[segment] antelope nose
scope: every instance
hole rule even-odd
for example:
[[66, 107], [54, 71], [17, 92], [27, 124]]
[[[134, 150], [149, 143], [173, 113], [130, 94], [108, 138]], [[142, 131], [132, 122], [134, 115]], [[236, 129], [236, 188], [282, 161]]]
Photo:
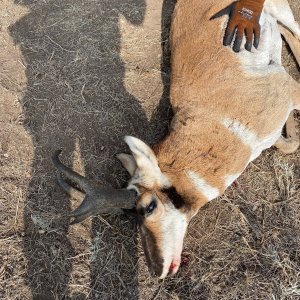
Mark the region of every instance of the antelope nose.
[[163, 271], [163, 266], [161, 264], [153, 263], [150, 268], [150, 275], [153, 277], [157, 277], [155, 276], [160, 277], [162, 275]]

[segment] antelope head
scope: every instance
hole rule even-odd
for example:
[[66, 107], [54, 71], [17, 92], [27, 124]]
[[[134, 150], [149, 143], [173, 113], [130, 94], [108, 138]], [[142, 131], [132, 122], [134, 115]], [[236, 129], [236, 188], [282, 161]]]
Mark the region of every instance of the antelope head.
[[119, 154], [118, 158], [122, 163], [132, 177], [128, 185], [128, 189], [136, 189], [138, 196], [136, 207], [141, 238], [144, 251], [150, 272], [154, 273], [162, 279], [166, 277], [169, 273], [174, 274], [178, 271], [180, 265], [183, 242], [188, 223], [190, 220], [189, 208], [178, 193], [176, 191], [167, 175], [162, 172], [158, 164], [157, 158], [151, 148], [139, 139], [128, 136], [124, 138], [133, 155], [123, 154]]
[[79, 207], [72, 212], [69, 216], [74, 218], [71, 224], [79, 223], [90, 216], [106, 212], [111, 212], [114, 208], [130, 209], [135, 207], [136, 209], [142, 243], [148, 266], [151, 273], [157, 275], [162, 279], [166, 277], [169, 273], [173, 275], [178, 271], [180, 265], [183, 242], [188, 223], [191, 218], [190, 210], [188, 206], [176, 191], [167, 175], [163, 173], [159, 167], [156, 156], [149, 146], [137, 138], [126, 136], [125, 140], [133, 155], [123, 154], [119, 154], [118, 158], [131, 176], [127, 189], [116, 189], [100, 186], [83, 177], [61, 163], [59, 159], [60, 150], [53, 155], [53, 163], [62, 174], [70, 181], [76, 184], [81, 191], [75, 188], [65, 181], [61, 175], [58, 175], [58, 183], [65, 191], [73, 197], [83, 199], [83, 201]]

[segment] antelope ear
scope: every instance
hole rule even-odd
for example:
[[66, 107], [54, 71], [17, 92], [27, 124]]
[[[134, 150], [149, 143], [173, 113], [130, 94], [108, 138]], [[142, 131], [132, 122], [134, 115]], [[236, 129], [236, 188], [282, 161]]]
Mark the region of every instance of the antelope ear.
[[117, 157], [119, 159], [123, 166], [128, 172], [131, 176], [133, 176], [137, 168], [137, 165], [135, 160], [133, 156], [128, 154], [122, 153], [120, 154], [118, 154]]
[[135, 160], [137, 167], [138, 173], [139, 179], [140, 177], [142, 183], [147, 187], [152, 187], [156, 184], [161, 187], [167, 187], [171, 186], [171, 184], [167, 177], [162, 173], [160, 169], [155, 155], [151, 148], [142, 141], [134, 137], [130, 136], [126, 136], [124, 140], [125, 140], [131, 151]]

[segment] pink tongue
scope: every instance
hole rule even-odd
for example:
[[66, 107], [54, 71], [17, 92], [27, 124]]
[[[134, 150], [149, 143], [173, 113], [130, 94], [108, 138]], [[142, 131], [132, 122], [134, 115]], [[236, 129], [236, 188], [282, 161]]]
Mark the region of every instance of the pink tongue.
[[170, 267], [169, 268], [169, 272], [170, 272], [174, 269], [175, 269], [177, 265], [175, 263], [171, 263]]

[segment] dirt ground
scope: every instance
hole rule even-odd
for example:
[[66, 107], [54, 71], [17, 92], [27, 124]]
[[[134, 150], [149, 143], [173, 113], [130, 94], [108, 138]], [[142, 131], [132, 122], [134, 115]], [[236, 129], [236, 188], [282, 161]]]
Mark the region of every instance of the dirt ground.
[[[176, 276], [162, 281], [149, 277], [134, 220], [126, 215], [103, 215], [69, 228], [66, 214], [79, 203], [66, 197], [56, 184], [55, 173], [51, 160], [52, 151], [60, 148], [64, 150], [64, 161], [92, 179], [117, 187], [124, 185], [128, 177], [114, 156], [126, 148], [121, 138], [126, 134], [134, 135], [153, 145], [166, 133], [171, 111], [168, 102], [168, 63], [167, 38], [174, 1], [146, 0], [1, 0], [0, 5], [0, 250], [0, 299], [146, 299], [260, 299], [265, 300], [300, 299], [300, 151], [290, 156], [284, 156], [272, 149], [265, 151], [227, 191], [225, 195], [205, 206], [190, 224], [185, 243], [184, 254], [188, 259]], [[300, 73], [290, 52], [284, 49], [285, 67], [300, 81]], [[300, 5], [298, 0], [290, 0], [296, 17], [300, 21]]]

